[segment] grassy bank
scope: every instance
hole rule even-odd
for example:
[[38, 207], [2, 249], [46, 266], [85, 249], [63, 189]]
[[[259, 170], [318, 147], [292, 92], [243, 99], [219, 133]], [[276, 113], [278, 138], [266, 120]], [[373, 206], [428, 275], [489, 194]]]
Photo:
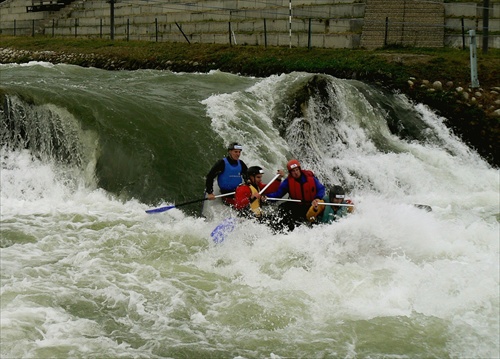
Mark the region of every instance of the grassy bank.
[[[396, 48], [373, 51], [360, 50], [274, 47], [238, 46], [178, 43], [131, 42], [94, 39], [63, 39], [43, 37], [0, 37], [0, 48], [16, 50], [15, 52], [2, 54], [0, 62], [24, 62], [35, 60], [70, 63], [82, 66], [92, 66], [111, 70], [164, 69], [175, 71], [199, 71], [204, 72], [215, 69], [244, 75], [261, 76], [299, 71], [328, 74], [341, 78], [357, 79], [390, 90], [399, 90], [415, 100], [427, 104], [449, 120], [447, 124], [465, 141], [478, 150], [490, 163], [500, 166], [497, 148], [500, 138], [500, 119], [495, 112], [500, 106], [494, 103], [500, 98], [493, 89], [500, 87], [500, 49], [490, 49], [486, 55], [479, 50], [477, 59], [480, 90], [469, 91], [471, 80], [469, 51], [456, 49], [424, 49]], [[441, 81], [442, 89], [430, 89], [434, 81]], [[465, 92], [456, 92], [460, 86]]]

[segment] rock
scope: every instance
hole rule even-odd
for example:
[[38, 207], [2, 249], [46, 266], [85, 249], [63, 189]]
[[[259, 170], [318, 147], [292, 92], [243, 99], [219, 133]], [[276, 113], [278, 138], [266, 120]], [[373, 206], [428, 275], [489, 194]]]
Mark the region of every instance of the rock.
[[496, 117], [500, 117], [500, 109], [496, 109], [498, 110], [493, 111], [492, 115]]
[[477, 91], [474, 93], [475, 97], [482, 97], [482, 94], [479, 92]]
[[462, 92], [463, 92], [464, 88], [463, 90], [463, 87], [458, 87], [454, 90], [459, 93]]
[[432, 86], [434, 86], [432, 87], [436, 90], [442, 90], [442, 86], [443, 87], [441, 82], [439, 81], [435, 81]]
[[427, 86], [431, 83], [427, 80], [422, 80], [422, 84], [426, 86]]

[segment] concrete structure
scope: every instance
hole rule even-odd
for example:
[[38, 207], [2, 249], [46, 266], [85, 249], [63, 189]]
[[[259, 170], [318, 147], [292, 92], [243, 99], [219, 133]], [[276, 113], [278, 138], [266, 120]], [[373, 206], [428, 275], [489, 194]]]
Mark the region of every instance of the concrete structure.
[[[430, 1], [422, 0], [272, 0], [268, 1], [246, 0], [196, 0], [184, 3], [174, 0], [110, 0], [81, 0], [65, 1], [66, 6], [58, 6], [57, 11], [53, 11], [57, 0], [3, 0], [0, 4], [0, 34], [21, 36], [35, 36], [42, 34], [49, 36], [98, 37], [125, 40], [214, 43], [222, 43], [277, 46], [340, 48], [377, 48], [386, 45], [429, 47], [441, 47], [445, 46], [462, 47], [465, 39], [468, 46], [467, 30], [473, 29], [479, 34], [477, 43], [481, 47], [482, 17], [482, 0], [475, 1], [446, 3], [441, 0]], [[500, 0], [490, 0], [489, 47], [500, 48]], [[114, 27], [111, 26], [111, 8], [114, 13]], [[27, 12], [34, 7], [45, 11]]]

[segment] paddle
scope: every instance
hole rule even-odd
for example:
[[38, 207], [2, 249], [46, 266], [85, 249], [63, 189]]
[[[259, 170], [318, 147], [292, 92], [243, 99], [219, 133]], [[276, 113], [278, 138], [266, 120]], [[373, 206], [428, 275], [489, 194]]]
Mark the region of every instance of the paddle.
[[[319, 202], [318, 205], [342, 206], [349, 207], [354, 207], [354, 204], [342, 204], [323, 202]], [[430, 212], [432, 211], [432, 207], [428, 205], [420, 204], [414, 204], [415, 207], [421, 209], [426, 210], [424, 211]], [[267, 198], [267, 200], [285, 201], [296, 202], [301, 202], [300, 200], [283, 198]]]
[[[146, 213], [150, 214], [155, 213], [159, 213], [167, 211], [173, 208], [176, 208], [187, 205], [204, 201], [208, 200], [208, 198], [201, 198], [203, 199], [198, 199], [178, 204], [167, 206], [146, 210]], [[231, 195], [232, 195], [236, 192], [230, 192], [232, 193], [228, 193], [215, 196], [215, 198], [223, 197]]]
[[[232, 232], [235, 228], [237, 222], [236, 218], [229, 217], [224, 220], [212, 231], [211, 236], [213, 240], [216, 244], [222, 243], [225, 239], [226, 234]], [[258, 192], [261, 194], [281, 175], [277, 174], [263, 189]]]
[[[323, 202], [319, 202], [318, 205], [326, 205], [337, 206], [354, 207], [354, 205], [352, 204], [343, 204]], [[297, 199], [279, 198], [267, 198], [267, 200], [285, 201], [294, 202], [302, 202], [302, 201]]]

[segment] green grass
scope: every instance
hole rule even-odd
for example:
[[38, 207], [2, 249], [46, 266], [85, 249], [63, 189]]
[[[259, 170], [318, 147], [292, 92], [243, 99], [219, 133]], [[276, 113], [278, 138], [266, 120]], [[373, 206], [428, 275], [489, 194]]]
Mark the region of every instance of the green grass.
[[[359, 79], [374, 80], [388, 79], [393, 82], [406, 82], [409, 76], [431, 80], [451, 81], [465, 85], [470, 81], [469, 51], [448, 48], [430, 49], [396, 47], [371, 51], [358, 49], [354, 50], [345, 49], [301, 48], [250, 46], [238, 46], [203, 44], [142, 42], [134, 41], [116, 41], [97, 39], [79, 39], [36, 37], [12, 37], [0, 36], [0, 47], [37, 51], [51, 51], [68, 53], [93, 54], [124, 61], [133, 69], [139, 67], [157, 67], [168, 61], [179, 62], [198, 62], [201, 69], [217, 69], [244, 74], [265, 76], [275, 73], [297, 71], [322, 72], [341, 77], [351, 77], [354, 72]], [[487, 55], [478, 50], [478, 65], [484, 72], [480, 74], [481, 85], [500, 86], [497, 82], [500, 77], [500, 49], [489, 49]]]

